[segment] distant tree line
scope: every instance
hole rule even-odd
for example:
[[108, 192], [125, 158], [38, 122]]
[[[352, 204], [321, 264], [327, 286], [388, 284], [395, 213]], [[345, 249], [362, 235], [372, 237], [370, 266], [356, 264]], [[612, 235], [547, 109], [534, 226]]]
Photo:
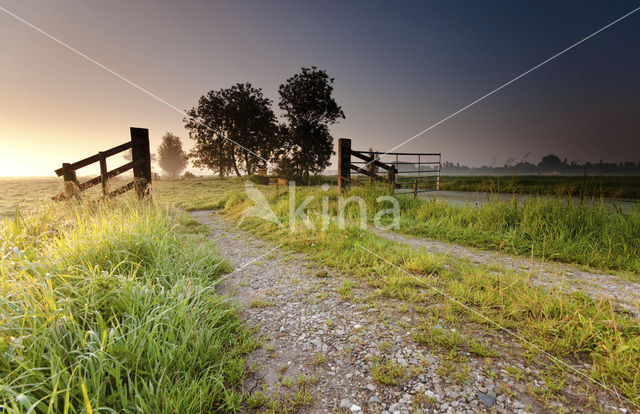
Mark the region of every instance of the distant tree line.
[[629, 161], [617, 163], [609, 163], [601, 161], [597, 163], [585, 162], [587, 163], [580, 163], [574, 160], [568, 162], [567, 158], [562, 159], [558, 156], [554, 154], [550, 154], [543, 157], [539, 163], [535, 164], [523, 161], [514, 163], [508, 161], [504, 166], [492, 166], [470, 167], [446, 161], [442, 165], [442, 174], [465, 174], [488, 175], [516, 174], [523, 175], [547, 174], [570, 175], [579, 175], [583, 174], [592, 175], [640, 175], [640, 162], [635, 162]]
[[318, 174], [328, 166], [331, 155], [335, 153], [333, 149], [333, 140], [328, 127], [346, 116], [333, 97], [333, 80], [325, 71], [312, 67], [302, 68], [300, 72], [289, 78], [279, 87], [279, 106], [284, 122], [279, 122], [272, 108], [273, 102], [264, 96], [261, 89], [255, 87], [250, 83], [239, 83], [230, 87], [211, 91], [200, 97], [198, 105], [188, 110], [184, 122], [190, 138], [195, 141], [195, 145], [188, 155], [195, 167], [212, 170], [222, 177], [230, 175], [255, 174], [258, 168], [274, 167], [279, 175], [306, 180], [313, 174]]

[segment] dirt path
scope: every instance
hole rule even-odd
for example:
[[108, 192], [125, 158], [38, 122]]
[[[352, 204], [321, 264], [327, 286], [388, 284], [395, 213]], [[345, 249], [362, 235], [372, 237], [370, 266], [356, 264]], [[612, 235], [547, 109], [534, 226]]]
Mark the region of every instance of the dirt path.
[[[264, 255], [276, 246], [237, 229], [217, 214], [207, 211], [191, 212], [197, 220], [208, 226], [221, 254], [239, 270], [219, 284], [219, 291], [237, 304], [248, 325], [254, 328], [264, 344], [249, 357], [245, 391], [253, 394], [252, 405], [259, 406], [259, 391], [271, 397], [271, 404], [289, 408], [289, 412], [329, 412], [402, 413], [427, 412], [435, 413], [472, 412], [548, 412], [559, 411], [596, 412], [595, 403], [605, 412], [620, 412], [615, 401], [608, 393], [572, 375], [567, 375], [562, 390], [533, 399], [532, 392], [541, 395], [548, 389], [543, 366], [520, 357], [523, 351], [521, 346], [498, 332], [478, 327], [470, 327], [463, 333], [480, 337], [499, 353], [499, 358], [482, 358], [466, 353], [452, 361], [448, 350], [430, 349], [412, 340], [421, 315], [406, 307], [405, 302], [376, 298], [368, 287], [354, 287], [346, 295], [342, 276], [298, 254], [280, 248]], [[248, 262], [257, 258], [254, 263], [242, 268]]]
[[523, 258], [496, 252], [485, 251], [430, 239], [410, 237], [395, 232], [378, 230], [371, 226], [369, 230], [381, 237], [417, 248], [425, 248], [429, 251], [467, 259], [473, 263], [500, 267], [518, 272], [530, 273], [534, 284], [550, 287], [560, 287], [568, 291], [579, 291], [587, 294], [597, 299], [610, 299], [614, 304], [637, 318], [640, 316], [640, 283], [631, 282], [614, 275], [590, 272], [573, 265], [550, 262], [544, 262], [538, 259]]

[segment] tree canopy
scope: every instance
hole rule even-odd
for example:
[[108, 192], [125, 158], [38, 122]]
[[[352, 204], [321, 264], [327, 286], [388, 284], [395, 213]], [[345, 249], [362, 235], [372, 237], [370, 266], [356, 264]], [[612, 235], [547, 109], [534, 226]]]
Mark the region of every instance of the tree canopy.
[[168, 174], [175, 178], [178, 174], [186, 168], [188, 159], [187, 155], [183, 150], [180, 138], [168, 131], [162, 138], [162, 142], [158, 148], [159, 164], [162, 170], [163, 170]]
[[252, 175], [259, 166], [266, 166], [266, 161], [270, 159], [277, 143], [274, 138], [277, 130], [275, 116], [271, 108], [272, 101], [264, 97], [261, 88], [255, 88], [249, 83], [239, 83], [231, 87], [209, 92], [200, 98], [198, 106], [188, 111], [189, 118], [184, 118], [185, 126], [189, 131], [189, 136], [197, 142], [190, 154], [195, 167], [207, 168], [217, 171], [222, 178], [233, 170], [239, 177], [242, 170]]
[[281, 175], [294, 178], [309, 177], [311, 173], [319, 173], [327, 167], [333, 151], [333, 140], [328, 127], [346, 116], [333, 97], [333, 80], [325, 71], [312, 67], [305, 68], [285, 81], [279, 88], [280, 106], [285, 123], [277, 124], [271, 100], [263, 96], [262, 89], [253, 87], [251, 83], [239, 83], [230, 87], [211, 91], [200, 97], [197, 107], [188, 110], [184, 122], [190, 138], [195, 140], [195, 145], [189, 155], [195, 167], [211, 169], [223, 177], [233, 172], [240, 176], [242, 171], [252, 175], [260, 167], [267, 167], [268, 162], [276, 164]]
[[325, 71], [314, 66], [310, 68], [302, 68], [300, 72], [289, 78], [279, 88], [280, 101], [279, 106], [283, 112], [283, 117], [288, 121], [286, 125], [281, 125], [279, 129], [279, 139], [280, 147], [276, 154], [275, 160], [281, 173], [308, 178], [311, 173], [318, 173], [322, 171], [328, 166], [331, 155], [335, 153], [333, 149], [333, 138], [329, 131], [329, 125], [336, 123], [341, 118], [345, 118], [344, 113], [333, 97], [333, 87], [334, 79], [329, 77]]

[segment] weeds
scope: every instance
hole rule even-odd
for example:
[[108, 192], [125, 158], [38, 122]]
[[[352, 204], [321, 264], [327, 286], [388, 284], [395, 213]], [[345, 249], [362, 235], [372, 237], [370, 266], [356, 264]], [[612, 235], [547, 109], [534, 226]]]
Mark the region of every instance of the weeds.
[[408, 374], [405, 367], [390, 360], [383, 361], [379, 361], [375, 363], [372, 369], [372, 375], [374, 380], [385, 385], [397, 385], [408, 376]]
[[[393, 298], [417, 305], [428, 303], [438, 306], [438, 315], [449, 325], [472, 319], [472, 315], [462, 306], [454, 305], [436, 292], [385, 263], [359, 246], [366, 248], [425, 280], [459, 302], [479, 312], [547, 352], [560, 357], [569, 355], [589, 362], [593, 368], [590, 374], [593, 378], [616, 386], [618, 390], [636, 402], [640, 396], [640, 379], [637, 368], [640, 363], [640, 348], [638, 323], [626, 315], [615, 312], [608, 301], [593, 299], [581, 293], [571, 293], [533, 286], [527, 276], [502, 269], [491, 269], [462, 260], [408, 248], [360, 229], [357, 215], [347, 213], [347, 227], [341, 230], [334, 222], [324, 231], [319, 220], [309, 219], [316, 228], [310, 229], [301, 223], [293, 236], [288, 230], [258, 219], [246, 220], [242, 227], [268, 239], [285, 241], [285, 245], [349, 276], [342, 284], [339, 292], [346, 298], [352, 297], [355, 284], [370, 285], [377, 297]], [[607, 254], [609, 259], [632, 267], [639, 262], [636, 253], [623, 257], [623, 252], [637, 252], [640, 238], [633, 239], [640, 231], [640, 211], [627, 215], [615, 215], [604, 207], [587, 208], [556, 201], [533, 200], [529, 206], [501, 205], [478, 210], [452, 207], [401, 197], [400, 204], [409, 228], [419, 222], [429, 226], [441, 223], [442, 229], [447, 229], [447, 220], [454, 220], [474, 237], [493, 237], [505, 239], [505, 234], [482, 230], [477, 221], [494, 224], [510, 220], [508, 235], [512, 239], [520, 237], [534, 238], [546, 246], [545, 255], [554, 251], [553, 233], [566, 230], [565, 242], [571, 244], [576, 237], [585, 237], [585, 241], [577, 241], [574, 245], [592, 257], [598, 257], [598, 242], [592, 237], [602, 237], [602, 231], [592, 231], [589, 235], [582, 234], [589, 229], [607, 227], [618, 242], [611, 244]], [[454, 334], [445, 336], [423, 330], [423, 339], [451, 349], [466, 346], [470, 352], [483, 357], [495, 354], [482, 343], [468, 343]], [[285, 223], [288, 219], [287, 193], [268, 196], [276, 215]], [[250, 204], [241, 194], [228, 198], [236, 201], [226, 203], [226, 215], [233, 221]], [[351, 190], [369, 203], [384, 191], [376, 188]], [[296, 189], [301, 200], [318, 189]], [[321, 192], [331, 200], [338, 199], [334, 191]], [[474, 318], [475, 322], [494, 329], [484, 319]]]
[[310, 362], [312, 364], [310, 365], [316, 366], [320, 365], [326, 362], [327, 361], [327, 357], [324, 355], [319, 353], [315, 353]]
[[243, 355], [253, 348], [254, 342], [230, 307], [217, 297], [210, 287], [217, 277], [230, 270], [229, 265], [215, 254], [215, 247], [196, 223], [172, 210], [150, 204], [121, 201], [92, 206], [70, 205], [38, 215], [30, 215], [2, 223], [0, 230], [0, 359], [0, 403], [13, 412], [99, 412], [108, 409], [116, 411], [171, 412], [233, 411], [239, 408], [243, 397], [236, 391], [243, 382]]

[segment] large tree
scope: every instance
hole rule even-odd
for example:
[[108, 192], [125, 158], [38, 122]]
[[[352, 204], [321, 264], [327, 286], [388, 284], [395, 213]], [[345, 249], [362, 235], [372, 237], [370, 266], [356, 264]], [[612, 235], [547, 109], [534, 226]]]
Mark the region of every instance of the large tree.
[[210, 91], [205, 95], [201, 96], [197, 107], [188, 111], [189, 117], [184, 118], [185, 126], [189, 133], [189, 137], [195, 140], [196, 144], [189, 154], [194, 166], [198, 168], [205, 168], [218, 171], [221, 178], [229, 174], [232, 167], [231, 158], [228, 154], [231, 142], [227, 140], [227, 134], [225, 112], [225, 100], [220, 91]]
[[187, 155], [182, 148], [182, 144], [179, 137], [169, 132], [168, 132], [162, 137], [162, 142], [158, 148], [159, 164], [162, 169], [168, 174], [174, 177], [186, 168], [188, 159]]
[[329, 77], [325, 71], [314, 66], [310, 68], [302, 68], [300, 73], [296, 74], [279, 87], [280, 102], [279, 106], [284, 112], [283, 117], [289, 122], [280, 128], [280, 149], [277, 154], [277, 163], [282, 171], [286, 166], [295, 176], [309, 178], [311, 173], [320, 173], [328, 166], [331, 155], [335, 153], [333, 149], [333, 138], [329, 131], [329, 125], [336, 123], [341, 118], [345, 118], [344, 113], [333, 97], [333, 87], [334, 79]]
[[242, 169], [248, 174], [253, 174], [259, 166], [264, 166], [276, 147], [275, 135], [276, 129], [275, 116], [271, 108], [272, 101], [263, 96], [261, 89], [255, 88], [248, 82], [217, 91], [212, 91], [200, 98], [198, 107], [188, 111], [189, 118], [185, 118], [185, 125], [189, 132], [189, 136], [197, 142], [190, 155], [194, 161], [195, 166], [209, 168], [218, 172], [222, 178], [232, 170], [240, 177]]

